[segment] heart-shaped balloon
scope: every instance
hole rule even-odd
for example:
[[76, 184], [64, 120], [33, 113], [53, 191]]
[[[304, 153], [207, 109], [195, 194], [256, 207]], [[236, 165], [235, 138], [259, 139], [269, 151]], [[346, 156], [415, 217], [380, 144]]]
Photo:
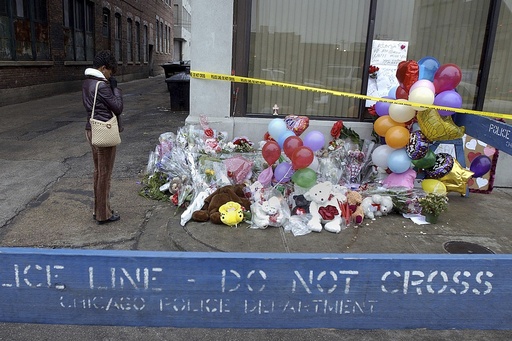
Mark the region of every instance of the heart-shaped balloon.
[[412, 85], [418, 80], [419, 76], [419, 66], [417, 62], [413, 60], [403, 61], [399, 63], [396, 73], [396, 77], [401, 87], [408, 93]]
[[300, 136], [309, 126], [309, 118], [305, 116], [289, 115], [287, 115], [284, 120], [288, 129], [292, 131], [298, 136]]
[[451, 140], [461, 138], [464, 134], [465, 130], [465, 126], [457, 126], [453, 121], [452, 116], [443, 116], [439, 115], [438, 111], [434, 109], [426, 109], [428, 110], [417, 112], [416, 117], [422, 133], [431, 141], [438, 141]]

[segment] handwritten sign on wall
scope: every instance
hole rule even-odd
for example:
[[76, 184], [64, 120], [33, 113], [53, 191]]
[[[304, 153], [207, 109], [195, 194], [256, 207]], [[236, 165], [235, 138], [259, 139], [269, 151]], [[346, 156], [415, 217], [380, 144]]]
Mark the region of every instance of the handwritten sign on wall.
[[[406, 60], [408, 48], [408, 42], [404, 41], [378, 40], [374, 40], [372, 44], [372, 51], [370, 64], [379, 68], [376, 78], [369, 77], [368, 81], [367, 96], [382, 97], [387, 96], [390, 89], [399, 85], [396, 76], [397, 67], [400, 62]], [[366, 101], [366, 106], [368, 107], [376, 103], [374, 101]]]

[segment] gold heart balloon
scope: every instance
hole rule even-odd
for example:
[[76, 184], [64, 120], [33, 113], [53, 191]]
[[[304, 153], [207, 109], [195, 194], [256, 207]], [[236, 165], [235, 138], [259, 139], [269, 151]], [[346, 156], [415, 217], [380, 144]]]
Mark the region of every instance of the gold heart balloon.
[[451, 140], [461, 138], [465, 132], [465, 126], [460, 127], [455, 124], [451, 116], [441, 116], [436, 109], [429, 109], [424, 111], [419, 111], [416, 116], [422, 133], [431, 141], [436, 141]]

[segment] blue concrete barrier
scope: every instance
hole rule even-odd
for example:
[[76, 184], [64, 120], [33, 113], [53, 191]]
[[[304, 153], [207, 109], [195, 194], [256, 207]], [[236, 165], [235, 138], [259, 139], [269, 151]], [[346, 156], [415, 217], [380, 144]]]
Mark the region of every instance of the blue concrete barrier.
[[390, 329], [422, 328], [435, 329], [512, 329], [512, 255], [322, 254], [207, 253], [33, 249], [19, 248], [0, 248], [0, 321], [29, 323], [207, 328], [295, 328]]

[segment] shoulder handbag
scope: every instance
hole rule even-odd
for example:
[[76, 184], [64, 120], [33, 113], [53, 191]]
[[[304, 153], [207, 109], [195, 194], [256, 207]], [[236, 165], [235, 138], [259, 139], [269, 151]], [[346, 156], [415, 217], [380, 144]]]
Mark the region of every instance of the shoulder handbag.
[[105, 122], [98, 120], [94, 119], [94, 115], [95, 105], [97, 97], [98, 88], [100, 81], [98, 81], [96, 85], [93, 106], [90, 121], [92, 136], [92, 145], [99, 147], [111, 147], [120, 144], [121, 140], [119, 131], [117, 118], [115, 114], [113, 114], [112, 118]]

